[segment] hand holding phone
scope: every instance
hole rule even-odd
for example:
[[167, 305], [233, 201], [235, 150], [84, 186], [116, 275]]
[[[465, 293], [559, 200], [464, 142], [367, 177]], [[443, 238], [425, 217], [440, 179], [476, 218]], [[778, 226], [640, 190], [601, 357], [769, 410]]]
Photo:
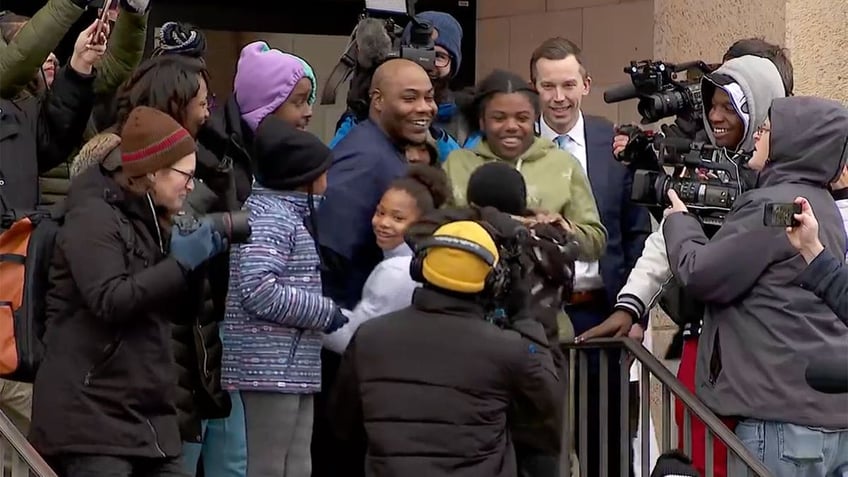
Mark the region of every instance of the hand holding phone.
[[110, 31], [110, 20], [109, 13], [117, 7], [117, 0], [105, 0], [102, 8], [100, 8], [97, 26], [92, 40], [92, 44], [105, 44], [108, 38]]
[[802, 209], [801, 204], [795, 203], [767, 203], [764, 208], [763, 221], [763, 225], [771, 227], [796, 227], [799, 223], [794, 216], [802, 213]]

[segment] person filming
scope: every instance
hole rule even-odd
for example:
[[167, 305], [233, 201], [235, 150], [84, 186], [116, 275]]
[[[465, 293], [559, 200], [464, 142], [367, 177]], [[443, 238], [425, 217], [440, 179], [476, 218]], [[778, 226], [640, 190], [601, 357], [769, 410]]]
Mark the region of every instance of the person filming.
[[534, 421], [543, 421], [558, 408], [558, 380], [542, 326], [534, 320], [516, 320], [505, 329], [488, 320], [487, 303], [504, 291], [505, 264], [491, 234], [478, 222], [462, 220], [442, 225], [430, 236], [417, 242], [410, 270], [413, 278], [424, 285], [414, 293], [411, 307], [362, 323], [344, 354], [330, 407], [331, 421], [340, 437], [348, 438], [364, 425], [368, 441], [365, 475], [370, 477], [403, 475], [515, 477], [516, 461], [507, 415], [513, 405], [519, 404]]
[[802, 288], [812, 291], [824, 301], [834, 312], [840, 320], [848, 326], [848, 267], [845, 266], [845, 262], [832, 253], [825, 253], [825, 247], [819, 239], [819, 225], [809, 201], [803, 197], [799, 197], [793, 202], [801, 207], [801, 213], [793, 215], [798, 224], [787, 228], [786, 232], [791, 244], [801, 254], [808, 266], [796, 280]]

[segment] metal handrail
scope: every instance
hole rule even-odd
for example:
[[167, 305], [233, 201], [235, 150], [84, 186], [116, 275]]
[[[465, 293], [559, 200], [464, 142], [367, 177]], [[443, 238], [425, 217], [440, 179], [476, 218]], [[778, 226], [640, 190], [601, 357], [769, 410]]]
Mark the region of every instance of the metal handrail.
[[761, 476], [768, 476], [772, 475], [763, 463], [753, 458], [737, 436], [698, 398], [691, 392], [652, 354], [640, 343], [632, 339], [626, 338], [597, 338], [588, 340], [582, 343], [562, 343], [562, 347], [568, 349], [582, 349], [587, 350], [600, 348], [611, 349], [625, 348], [663, 384], [669, 388], [673, 394], [703, 422], [709, 431], [719, 438], [729, 450], [736, 454], [749, 469]]
[[0, 410], [0, 433], [11, 446], [24, 461], [32, 472], [38, 477], [57, 477], [57, 475], [42, 457], [32, 446], [25, 437], [5, 414]]

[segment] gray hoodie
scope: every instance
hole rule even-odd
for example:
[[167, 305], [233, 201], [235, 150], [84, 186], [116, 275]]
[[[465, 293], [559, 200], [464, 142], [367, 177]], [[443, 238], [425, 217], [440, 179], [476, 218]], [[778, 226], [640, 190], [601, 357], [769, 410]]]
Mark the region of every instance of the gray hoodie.
[[[772, 101], [785, 96], [785, 90], [779, 72], [772, 62], [766, 59], [752, 56], [744, 56], [728, 61], [709, 76], [702, 79], [702, 87], [704, 108], [703, 113], [705, 125], [710, 142], [715, 145], [715, 139], [708, 121], [708, 116], [712, 103], [712, 98], [717, 85], [725, 85], [729, 80], [738, 84], [745, 95], [746, 113], [749, 117], [749, 123], [739, 149], [752, 151], [754, 142], [753, 137], [756, 130], [765, 120]], [[641, 256], [632, 270], [625, 285], [619, 293], [615, 308], [625, 310], [637, 316], [644, 316], [655, 304], [664, 289], [679, 286], [673, 281], [666, 255], [666, 249], [661, 229], [648, 237]]]
[[728, 83], [736, 83], [741, 89], [744, 95], [743, 104], [737, 106], [736, 115], [749, 117], [742, 142], [738, 145], [737, 150], [748, 151], [753, 150], [754, 142], [753, 136], [758, 127], [762, 125], [767, 116], [773, 99], [785, 97], [785, 89], [779, 72], [775, 66], [770, 60], [754, 56], [744, 56], [729, 60], [713, 72], [702, 79], [703, 117], [705, 128], [711, 144], [715, 144], [715, 138], [708, 118], [714, 93], [716, 88], [723, 88], [730, 97], [734, 97], [728, 89]]
[[708, 242], [696, 219], [686, 214], [674, 214], [665, 220], [664, 231], [670, 264], [675, 274], [692, 293], [707, 304], [703, 330], [700, 338], [696, 376], [697, 395], [718, 414], [829, 428], [848, 428], [848, 411], [844, 396], [819, 394], [805, 383], [804, 372], [808, 361], [815, 355], [848, 356], [848, 329], [816, 295], [792, 283], [807, 266], [791, 245], [783, 229], [763, 226], [764, 205], [769, 202], [791, 202], [800, 195], [809, 200], [820, 224], [820, 238], [827, 252], [842, 257], [846, 248], [846, 238], [839, 212], [826, 186], [837, 177], [846, 161], [845, 150], [848, 139], [848, 110], [835, 101], [805, 97], [775, 99], [771, 111], [770, 161], [761, 174], [759, 187], [742, 195], [715, 236]]

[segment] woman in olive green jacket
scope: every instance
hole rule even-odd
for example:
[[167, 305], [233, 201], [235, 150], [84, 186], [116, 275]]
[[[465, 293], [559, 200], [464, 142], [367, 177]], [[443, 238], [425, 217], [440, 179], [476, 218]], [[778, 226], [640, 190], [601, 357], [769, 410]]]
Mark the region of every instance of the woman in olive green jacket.
[[[47, 57], [51, 54], [71, 27], [83, 14], [85, 10], [72, 0], [51, 0], [30, 19], [15, 15], [2, 19], [4, 33], [11, 34], [0, 43], [0, 95], [5, 98], [14, 98], [27, 93], [25, 89], [38, 74]], [[110, 96], [127, 79], [142, 58], [146, 37], [148, 0], [120, 0], [121, 11], [110, 36], [108, 50], [97, 68], [98, 72], [94, 85], [95, 92], [99, 97]], [[43, 204], [52, 204], [66, 196], [69, 183], [68, 166], [64, 164], [44, 174], [40, 182]]]
[[528, 206], [535, 210], [561, 214], [566, 220], [580, 246], [580, 261], [597, 261], [605, 249], [606, 232], [601, 222], [588, 180], [576, 158], [549, 141], [535, 136], [534, 126], [540, 110], [538, 96], [522, 78], [508, 72], [496, 71], [481, 82], [474, 105], [483, 139], [474, 148], [454, 150], [443, 165], [452, 183], [455, 205], [464, 206], [467, 202], [465, 194], [471, 173], [482, 164], [494, 161], [510, 162], [522, 175], [527, 185]]

